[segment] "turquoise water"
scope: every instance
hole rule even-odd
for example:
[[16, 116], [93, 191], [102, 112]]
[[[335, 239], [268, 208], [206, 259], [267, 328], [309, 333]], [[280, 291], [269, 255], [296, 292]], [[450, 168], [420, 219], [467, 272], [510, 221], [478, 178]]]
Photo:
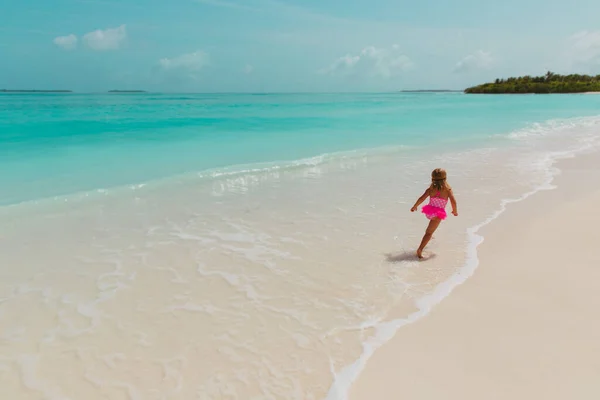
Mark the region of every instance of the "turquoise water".
[[254, 95], [220, 94], [179, 95], [175, 94], [112, 95], [92, 94], [16, 94], [0, 95], [0, 204], [8, 204], [84, 191], [145, 182], [190, 172], [247, 164], [295, 160], [328, 153], [393, 145], [409, 146], [425, 149], [434, 145], [463, 147], [549, 119], [596, 115], [600, 109], [600, 96], [582, 95], [538, 96], [473, 96], [453, 94], [291, 94]]

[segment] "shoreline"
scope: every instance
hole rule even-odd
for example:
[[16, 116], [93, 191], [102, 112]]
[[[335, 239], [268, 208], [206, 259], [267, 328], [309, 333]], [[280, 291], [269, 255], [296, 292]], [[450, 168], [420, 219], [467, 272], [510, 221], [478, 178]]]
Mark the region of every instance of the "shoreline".
[[[180, 390], [177, 398], [233, 396], [233, 391], [249, 397], [290, 397], [324, 399], [330, 389], [334, 374], [361, 357], [366, 338], [376, 335], [372, 348], [393, 338], [399, 325], [427, 315], [432, 308], [471, 273], [465, 267], [467, 229], [475, 230], [496, 210], [501, 210], [501, 199], [519, 199], [549, 179], [547, 168], [556, 158], [598, 141], [599, 116], [586, 114], [597, 109], [580, 97], [569, 106], [582, 117], [558, 119], [563, 111], [536, 105], [510, 123], [518, 127], [490, 136], [474, 131], [455, 136], [450, 130], [431, 146], [399, 133], [406, 147], [375, 151], [377, 140], [351, 153], [353, 157], [321, 156], [284, 164], [279, 160], [262, 169], [256, 164], [217, 171], [193, 172], [172, 176], [167, 172], [188, 165], [185, 158], [208, 144], [202, 141], [153, 142], [142, 154], [166, 157], [129, 157], [131, 141], [110, 149], [123, 168], [99, 169], [77, 157], [65, 161], [61, 174], [52, 174], [42, 187], [34, 180], [10, 178], [15, 188], [6, 199], [101, 183], [106, 189], [0, 209], [4, 230], [0, 250], [2, 281], [0, 288], [3, 318], [16, 328], [5, 343], [1, 365], [7, 397], [20, 398], [37, 390], [47, 397], [59, 393], [81, 393], [79, 397], [116, 398], [124, 383], [144, 397]], [[428, 184], [432, 166], [448, 169], [465, 213], [443, 225], [427, 253], [433, 254], [425, 264], [413, 255], [426, 223], [422, 216], [408, 211], [415, 198]], [[146, 186], [118, 186], [110, 183], [137, 176], [170, 176], [164, 180], [148, 179]], [[337, 382], [346, 393], [359, 369], [349, 368]], [[23, 177], [49, 175], [34, 157]], [[22, 360], [30, 355], [37, 357], [31, 376], [25, 382]], [[472, 123], [470, 106], [457, 101], [458, 119]], [[170, 370], [170, 380], [156, 379], [156, 369], [137, 368], [142, 364]], [[476, 268], [478, 236], [471, 240], [469, 268]], [[293, 153], [275, 152], [276, 145], [265, 159], [290, 157], [295, 153], [310, 153], [309, 147]], [[340, 146], [326, 140], [319, 149], [330, 154]], [[87, 371], [93, 371], [94, 381], [104, 383], [91, 393]], [[101, 160], [105, 150], [90, 152], [91, 160]], [[113, 360], [115, 368], [96, 370], [107, 360]], [[270, 115], [261, 108], [251, 115]], [[218, 382], [214, 380], [214, 370], [220, 371]], [[341, 128], [331, 135], [347, 133]]]
[[[455, 291], [440, 305], [441, 299], [428, 305], [432, 312], [419, 312], [419, 315], [396, 326], [396, 332], [388, 335], [392, 338], [379, 344], [372, 355], [354, 364], [354, 379], [345, 379], [347, 392], [338, 389], [337, 394], [330, 392], [328, 399], [347, 398], [352, 400], [371, 399], [396, 399], [398, 391], [417, 399], [450, 398], [489, 398], [489, 392], [493, 391], [494, 376], [486, 376], [471, 383], [472, 376], [453, 371], [453, 367], [465, 358], [478, 359], [478, 366], [494, 364], [493, 359], [480, 359], [482, 354], [494, 347], [486, 341], [489, 337], [478, 338], [484, 348], [468, 353], [473, 339], [471, 333], [479, 328], [479, 322], [487, 317], [495, 321], [504, 317], [508, 326], [519, 326], [510, 322], [514, 315], [491, 314], [480, 298], [490, 292], [503, 294], [507, 287], [494, 288], [494, 282], [485, 281], [485, 275], [496, 274], [505, 271], [491, 269], [498, 259], [511, 258], [513, 253], [506, 255], [505, 242], [520, 246], [513, 233], [515, 224], [535, 230], [535, 221], [545, 214], [552, 216], [557, 208], [567, 214], [572, 211], [569, 207], [579, 195], [587, 205], [600, 200], [600, 192], [580, 183], [587, 181], [574, 179], [579, 173], [591, 174], [600, 180], [600, 163], [597, 152], [575, 156], [557, 155], [549, 167], [551, 176], [546, 184], [517, 200], [503, 202], [502, 210], [478, 226], [471, 228], [468, 235], [476, 241], [470, 244], [475, 254], [468, 254], [466, 269], [458, 273], [446, 294]], [[506, 261], [513, 269], [526, 269], [532, 266], [519, 259]], [[478, 265], [469, 267], [468, 260], [473, 256], [480, 259], [480, 270], [471, 277]], [[497, 398], [520, 398], [509, 390]], [[533, 202], [545, 194], [553, 201]], [[474, 319], [463, 324], [456, 322], [469, 315]], [[430, 347], [432, 341], [441, 346], [438, 353]], [[462, 285], [469, 277], [481, 284], [479, 288], [475, 282]], [[451, 338], [447, 337], [448, 330], [459, 331]], [[600, 393], [600, 383], [593, 390], [597, 397]], [[529, 257], [521, 246], [519, 256]], [[337, 377], [351, 378], [342, 371]], [[537, 397], [534, 392], [521, 398]], [[593, 329], [600, 334], [600, 324]], [[570, 249], [565, 249], [559, 254], [570, 253]], [[591, 253], [600, 262], [600, 255]], [[477, 368], [472, 374], [479, 378]], [[495, 224], [487, 225], [498, 218]], [[462, 350], [453, 354], [458, 347]], [[527, 294], [519, 293], [527, 299]], [[447, 392], [450, 387], [455, 391]], [[505, 371], [496, 371], [499, 375]], [[549, 313], [553, 310], [543, 309]], [[565, 175], [573, 179], [565, 179]]]
[[360, 378], [367, 364], [373, 355], [381, 348], [386, 346], [399, 333], [401, 328], [406, 328], [418, 322], [427, 316], [459, 287], [472, 277], [480, 265], [478, 248], [486, 238], [479, 232], [501, 217], [508, 209], [510, 205], [519, 204], [531, 197], [549, 190], [556, 189], [556, 178], [563, 172], [556, 166], [566, 160], [578, 157], [582, 157], [590, 151], [596, 151], [593, 143], [588, 143], [576, 149], [549, 152], [546, 157], [542, 159], [543, 167], [539, 167], [546, 172], [544, 177], [538, 186], [513, 198], [501, 199], [499, 207], [480, 222], [467, 228], [465, 233], [468, 238], [464, 261], [462, 267], [440, 284], [430, 293], [416, 300], [417, 310], [403, 318], [382, 322], [375, 326], [376, 334], [368, 338], [363, 344], [363, 352], [357, 360], [338, 371], [332, 371], [334, 380], [328, 392], [326, 400], [335, 400], [348, 399], [354, 385]]

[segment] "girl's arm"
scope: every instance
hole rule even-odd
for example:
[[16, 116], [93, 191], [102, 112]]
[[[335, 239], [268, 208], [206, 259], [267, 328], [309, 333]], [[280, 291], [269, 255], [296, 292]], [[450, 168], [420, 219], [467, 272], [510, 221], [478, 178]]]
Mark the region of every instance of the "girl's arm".
[[454, 216], [458, 216], [457, 205], [457, 203], [455, 197], [454, 197], [452, 189], [450, 189], [449, 192], [449, 199], [451, 203], [452, 209], [452, 213]]
[[423, 194], [421, 197], [419, 197], [414, 205], [411, 209], [411, 212], [413, 212], [417, 210], [418, 206], [426, 200], [429, 195], [429, 193], [430, 189], [428, 188]]

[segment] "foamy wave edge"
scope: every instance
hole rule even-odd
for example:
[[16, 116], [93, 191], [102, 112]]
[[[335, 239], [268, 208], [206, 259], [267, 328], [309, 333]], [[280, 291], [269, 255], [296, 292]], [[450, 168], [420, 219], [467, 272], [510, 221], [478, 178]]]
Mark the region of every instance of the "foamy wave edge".
[[[467, 229], [468, 244], [466, 250], [466, 258], [462, 267], [447, 280], [437, 285], [433, 292], [416, 300], [415, 304], [418, 310], [404, 318], [381, 323], [368, 324], [363, 327], [375, 329], [375, 334], [362, 344], [363, 350], [361, 355], [356, 361], [336, 372], [331, 361], [330, 369], [334, 379], [325, 400], [348, 400], [350, 389], [365, 367], [367, 362], [378, 348], [382, 347], [394, 337], [400, 328], [415, 322], [428, 315], [434, 307], [451, 294], [454, 289], [468, 280], [479, 266], [479, 261], [477, 249], [485, 238], [477, 232], [495, 220], [507, 210], [508, 205], [520, 202], [541, 191], [557, 189], [552, 183], [562, 171], [554, 165], [561, 160], [575, 157], [587, 152], [597, 150], [600, 145], [600, 137], [596, 137], [596, 141], [586, 141], [581, 147], [565, 151], [549, 152], [541, 160], [540, 168], [547, 171], [546, 178], [542, 184], [516, 198], [502, 199], [500, 203], [500, 207], [482, 222]], [[508, 135], [509, 139], [520, 140], [561, 131], [567, 129], [600, 125], [600, 116], [565, 119], [556, 119], [534, 124], [529, 128], [518, 130]]]

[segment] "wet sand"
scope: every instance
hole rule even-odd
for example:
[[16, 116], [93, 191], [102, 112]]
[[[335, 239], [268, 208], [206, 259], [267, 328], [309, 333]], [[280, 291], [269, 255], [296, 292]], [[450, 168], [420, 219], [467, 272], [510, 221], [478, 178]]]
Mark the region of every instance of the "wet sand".
[[597, 240], [600, 223], [600, 188], [600, 154], [596, 153], [558, 162], [562, 172], [555, 180], [556, 189], [538, 192], [524, 201], [509, 205], [506, 212], [480, 232], [486, 239], [478, 248], [480, 262], [475, 274], [440, 304], [426, 317], [399, 330], [394, 338], [375, 352], [350, 391], [350, 400], [408, 398], [413, 400], [426, 399], [594, 399], [600, 398], [600, 321], [597, 317], [600, 306], [600, 251]]

